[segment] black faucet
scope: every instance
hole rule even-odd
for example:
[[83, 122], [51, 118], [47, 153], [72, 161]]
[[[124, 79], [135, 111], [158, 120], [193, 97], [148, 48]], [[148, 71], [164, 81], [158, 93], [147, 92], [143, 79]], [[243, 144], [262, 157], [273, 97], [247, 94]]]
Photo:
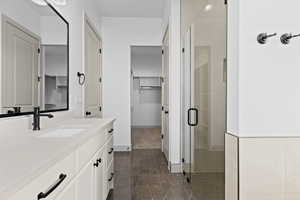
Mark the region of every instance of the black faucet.
[[41, 114], [40, 111], [40, 107], [34, 107], [33, 117], [33, 121], [32, 126], [33, 124], [33, 130], [35, 131], [40, 130], [40, 117], [44, 117], [43, 116], [50, 118], [52, 118], [55, 117], [51, 114]]

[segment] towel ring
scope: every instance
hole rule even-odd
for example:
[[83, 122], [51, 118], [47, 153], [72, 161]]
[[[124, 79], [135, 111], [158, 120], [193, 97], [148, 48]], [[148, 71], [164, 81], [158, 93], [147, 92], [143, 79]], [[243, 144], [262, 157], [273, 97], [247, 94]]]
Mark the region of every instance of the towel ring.
[[86, 78], [84, 73], [77, 72], [78, 80], [79, 85], [82, 85], [80, 86], [84, 85], [85, 81]]

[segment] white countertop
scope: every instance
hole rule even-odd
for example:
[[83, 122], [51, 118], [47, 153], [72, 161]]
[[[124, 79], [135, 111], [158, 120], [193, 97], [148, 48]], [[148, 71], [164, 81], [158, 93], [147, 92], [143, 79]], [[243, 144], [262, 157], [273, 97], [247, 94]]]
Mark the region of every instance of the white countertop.
[[[24, 132], [18, 134], [14, 133], [10, 134], [6, 134], [0, 138], [0, 199], [5, 199], [25, 186], [35, 179], [61, 160], [65, 158], [79, 146], [108, 126], [115, 119], [70, 119], [60, 123], [54, 128], [34, 132], [30, 130], [24, 130]], [[83, 133], [71, 137], [59, 138], [46, 137], [44, 138], [39, 136], [58, 129], [60, 128], [77, 128], [84, 129]]]

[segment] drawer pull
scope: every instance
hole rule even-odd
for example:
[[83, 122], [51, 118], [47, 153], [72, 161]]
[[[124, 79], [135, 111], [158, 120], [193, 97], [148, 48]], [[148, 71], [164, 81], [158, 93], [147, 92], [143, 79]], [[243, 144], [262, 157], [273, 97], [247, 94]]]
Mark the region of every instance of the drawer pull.
[[112, 154], [114, 150], [112, 147], [111, 150], [107, 153]]
[[99, 162], [97, 162], [93, 164], [95, 168], [96, 167], [99, 167]]
[[51, 186], [50, 187], [46, 192], [42, 192], [38, 194], [37, 199], [38, 197], [38, 200], [46, 198], [66, 179], [67, 175], [65, 174], [60, 174], [59, 177], [59, 179]]
[[110, 129], [112, 130], [109, 130], [109, 133], [113, 133], [114, 129]]
[[108, 179], [109, 183], [110, 182], [113, 180], [114, 174], [115, 173], [111, 173], [111, 178]]
[[97, 163], [101, 163], [102, 161], [102, 159], [100, 157], [98, 160], [97, 158]]

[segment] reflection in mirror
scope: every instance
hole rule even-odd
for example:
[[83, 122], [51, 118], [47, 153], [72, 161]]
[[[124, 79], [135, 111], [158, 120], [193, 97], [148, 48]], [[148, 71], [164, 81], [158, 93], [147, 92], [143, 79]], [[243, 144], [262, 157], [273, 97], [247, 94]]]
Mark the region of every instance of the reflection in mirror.
[[39, 107], [43, 111], [68, 110], [68, 24], [45, 0], [34, 1], [30, 0], [0, 0], [1, 28], [1, 50], [2, 54], [1, 63], [1, 94], [0, 103], [1, 113], [0, 117], [32, 112], [34, 107]]

